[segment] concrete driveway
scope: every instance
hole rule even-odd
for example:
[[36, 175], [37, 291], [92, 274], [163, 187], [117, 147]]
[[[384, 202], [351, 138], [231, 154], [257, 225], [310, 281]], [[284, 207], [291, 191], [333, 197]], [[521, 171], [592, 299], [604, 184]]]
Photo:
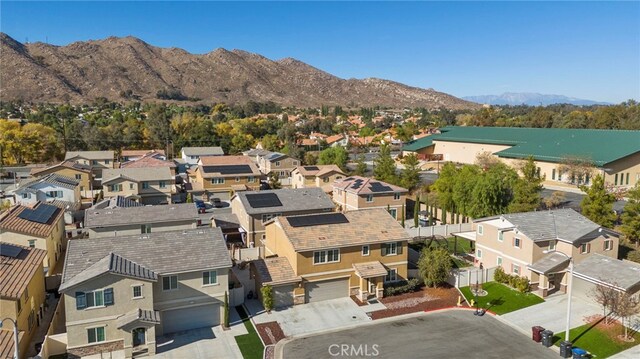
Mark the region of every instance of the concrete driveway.
[[[502, 315], [501, 319], [505, 320], [511, 324], [529, 334], [532, 327], [538, 325], [543, 327], [556, 333], [565, 331], [566, 327], [567, 303], [567, 296], [563, 294], [558, 294], [546, 299], [545, 302]], [[594, 315], [602, 315], [602, 310], [600, 306], [593, 302], [574, 296], [572, 299], [571, 322], [571, 329], [586, 324], [585, 318]]]
[[279, 310], [274, 310], [269, 314], [265, 312], [260, 303], [256, 300], [250, 300], [245, 302], [251, 313], [256, 324], [277, 321], [287, 337], [338, 329], [361, 323], [369, 322], [371, 321], [364, 310], [348, 297], [313, 303], [303, 304]]
[[275, 358], [294, 358], [298, 359], [311, 358], [349, 357], [404, 358], [532, 358], [544, 359], [559, 358], [557, 353], [534, 342], [528, 337], [514, 330], [490, 315], [480, 317], [474, 316], [471, 310], [450, 310], [388, 320], [380, 320], [351, 329], [281, 341], [276, 345]]

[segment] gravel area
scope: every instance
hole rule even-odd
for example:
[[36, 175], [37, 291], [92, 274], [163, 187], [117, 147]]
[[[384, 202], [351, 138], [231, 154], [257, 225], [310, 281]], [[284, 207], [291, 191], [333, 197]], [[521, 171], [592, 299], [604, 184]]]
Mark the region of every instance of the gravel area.
[[446, 308], [456, 306], [459, 293], [456, 288], [449, 286], [439, 288], [430, 288], [424, 287], [420, 290], [416, 292], [403, 294], [384, 298], [380, 300], [388, 309], [372, 312], [372, 319], [378, 319], [417, 312]]
[[268, 345], [275, 344], [279, 341], [285, 338], [285, 336], [279, 324], [275, 321], [269, 322], [260, 324], [256, 324], [257, 331], [267, 346]]

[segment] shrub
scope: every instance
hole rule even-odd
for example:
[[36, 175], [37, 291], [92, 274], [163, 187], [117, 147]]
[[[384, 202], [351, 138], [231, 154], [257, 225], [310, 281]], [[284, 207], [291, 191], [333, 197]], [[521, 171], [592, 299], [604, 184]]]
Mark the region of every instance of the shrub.
[[421, 285], [420, 280], [416, 278], [412, 278], [407, 281], [403, 281], [387, 285], [384, 289], [384, 293], [385, 297], [390, 296], [406, 293], [413, 292], [419, 289]]
[[507, 275], [502, 268], [503, 267], [499, 267], [495, 270], [494, 277], [495, 282], [504, 283], [507, 281]]
[[262, 300], [264, 308], [269, 312], [273, 309], [273, 303], [274, 305], [273, 296], [273, 291], [271, 286], [267, 285], [261, 288]]
[[522, 276], [517, 279], [515, 288], [522, 293], [526, 293], [530, 291], [530, 282], [528, 278], [524, 276]]
[[229, 316], [229, 307], [228, 298], [228, 294], [225, 290], [224, 305], [224, 325], [227, 329], [228, 328], [230, 327]]

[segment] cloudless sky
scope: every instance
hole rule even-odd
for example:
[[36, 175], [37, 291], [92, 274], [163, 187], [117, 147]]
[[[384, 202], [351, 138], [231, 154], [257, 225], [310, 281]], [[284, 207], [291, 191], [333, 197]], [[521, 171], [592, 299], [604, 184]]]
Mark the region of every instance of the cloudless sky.
[[0, 30], [21, 42], [47, 41], [56, 45], [64, 45], [75, 41], [132, 35], [156, 46], [182, 48], [193, 53], [206, 53], [220, 47], [255, 52], [274, 60], [286, 57], [293, 57], [342, 78], [379, 77], [425, 88], [431, 88], [458, 96], [523, 92], [558, 94], [600, 101], [619, 102], [629, 99], [640, 99], [640, 2], [302, 2], [16, 2], [0, 1]]

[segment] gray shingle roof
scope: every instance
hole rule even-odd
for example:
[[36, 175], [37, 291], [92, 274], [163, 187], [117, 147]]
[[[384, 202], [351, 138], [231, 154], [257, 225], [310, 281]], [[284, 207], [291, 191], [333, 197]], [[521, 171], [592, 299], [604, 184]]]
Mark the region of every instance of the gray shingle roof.
[[[143, 276], [152, 277], [152, 273], [160, 275], [217, 268], [229, 268], [232, 264], [221, 230], [217, 228], [208, 228], [180, 231], [160, 232], [141, 235], [75, 240], [69, 240], [60, 290], [66, 290], [73, 285], [83, 282], [101, 274], [106, 273], [104, 268], [109, 268], [109, 271], [123, 275], [131, 275], [136, 272]], [[112, 255], [124, 260], [112, 261]]]
[[93, 207], [85, 210], [85, 228], [105, 227], [136, 224], [144, 224], [174, 222], [190, 220], [196, 221], [198, 217], [197, 208], [193, 203], [184, 203], [180, 204], [158, 205], [151, 206], [133, 207], [124, 207], [97, 209]]
[[569, 258], [561, 253], [555, 252], [546, 254], [543, 258], [528, 266], [532, 270], [538, 273], [546, 274], [563, 269], [569, 263]]
[[30, 179], [19, 184], [18, 188], [24, 188], [32, 186], [39, 183], [46, 183], [69, 189], [73, 189], [79, 185], [79, 181], [75, 179], [68, 177], [62, 176], [55, 173], [51, 173], [41, 177]]
[[224, 152], [221, 147], [183, 147], [181, 151], [185, 153], [185, 155], [192, 156], [198, 156], [219, 155], [224, 155]]
[[[302, 211], [309, 211], [316, 210], [321, 211], [325, 210], [329, 211], [334, 209], [335, 205], [329, 196], [320, 188], [312, 187], [314, 188], [283, 189], [273, 190], [265, 190], [257, 192], [237, 192], [236, 195], [241, 202], [245, 210], [248, 214], [279, 213]], [[256, 193], [264, 194], [269, 193], [275, 193], [283, 206], [274, 207], [252, 208], [246, 196]]]
[[103, 160], [107, 159], [112, 160], [114, 159], [114, 151], [68, 151], [65, 156], [65, 160], [74, 158], [79, 157], [91, 160]]
[[159, 311], [151, 310], [145, 310], [138, 308], [135, 309], [119, 317], [116, 322], [117, 328], [120, 329], [126, 326], [134, 323], [138, 321], [147, 323], [158, 324], [160, 323], [160, 316]]
[[574, 266], [574, 274], [578, 277], [589, 279], [593, 281], [599, 282], [622, 289], [632, 294], [640, 289], [640, 264], [628, 261], [624, 261], [598, 254], [593, 254]]

